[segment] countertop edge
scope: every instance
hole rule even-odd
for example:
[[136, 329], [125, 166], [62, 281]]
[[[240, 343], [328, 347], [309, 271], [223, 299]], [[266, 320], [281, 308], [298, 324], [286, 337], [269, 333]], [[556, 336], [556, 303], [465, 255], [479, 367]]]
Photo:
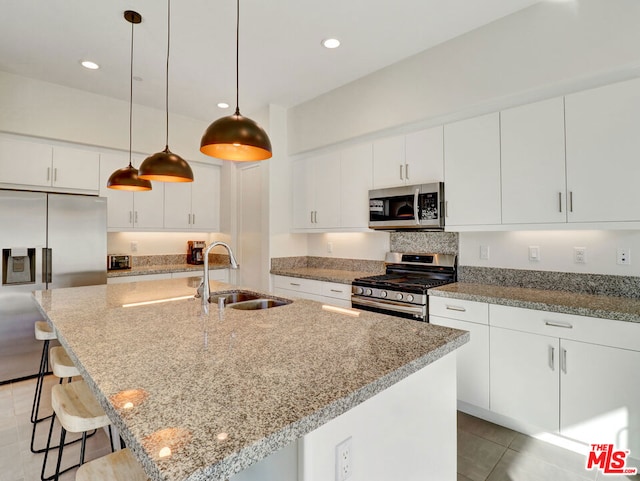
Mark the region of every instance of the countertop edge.
[[204, 481], [213, 476], [232, 476], [270, 455], [294, 441], [336, 418], [388, 388], [457, 349], [470, 341], [470, 335], [469, 331], [464, 331], [461, 335], [443, 345], [432, 350], [422, 356], [368, 384], [342, 398], [335, 401], [307, 416], [258, 441], [219, 463], [189, 477], [186, 481]]
[[[587, 307], [578, 307], [549, 302], [545, 302], [540, 300], [528, 300], [518, 299], [497, 295], [493, 296], [485, 294], [477, 294], [465, 292], [456, 292], [446, 291], [446, 286], [443, 288], [433, 288], [428, 290], [428, 294], [432, 296], [481, 302], [492, 304], [521, 308], [568, 314], [599, 318], [619, 321], [640, 323], [640, 312], [637, 314], [626, 312], [607, 309], [602, 309]], [[500, 288], [504, 286], [481, 285], [481, 286]]]

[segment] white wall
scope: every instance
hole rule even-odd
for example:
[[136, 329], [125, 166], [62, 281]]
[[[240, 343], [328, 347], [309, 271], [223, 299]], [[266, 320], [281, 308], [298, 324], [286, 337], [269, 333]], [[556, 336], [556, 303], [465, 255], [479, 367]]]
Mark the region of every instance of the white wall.
[[[517, 231], [515, 232], [465, 232], [459, 234], [459, 264], [464, 265], [537, 270], [636, 276], [640, 275], [640, 231]], [[631, 248], [631, 265], [616, 265], [616, 252], [617, 248]], [[574, 247], [587, 247], [587, 263], [581, 264], [574, 263]], [[528, 246], [538, 246], [540, 250], [540, 262], [528, 261]], [[490, 260], [479, 260], [480, 245], [490, 246]]]
[[[385, 232], [364, 232], [360, 233], [342, 233], [308, 234], [308, 256], [344, 258], [375, 260], [383, 260], [386, 252], [390, 249], [389, 233]], [[329, 252], [329, 245], [330, 243], [332, 252]]]
[[560, 2], [542, 2], [508, 16], [292, 108], [289, 113], [289, 152], [293, 154], [413, 123], [431, 124], [444, 122], [593, 86], [637, 75], [640, 64], [640, 3], [636, 0], [572, 0]]
[[[165, 232], [161, 233], [147, 232], [113, 232], [107, 234], [107, 252], [110, 254], [126, 254], [146, 256], [148, 255], [187, 254], [187, 240], [204, 240], [208, 243], [219, 240], [230, 243], [230, 236], [222, 233], [197, 233]], [[135, 241], [138, 245], [137, 252], [132, 251], [130, 243]], [[213, 251], [222, 254], [227, 254], [223, 247]]]

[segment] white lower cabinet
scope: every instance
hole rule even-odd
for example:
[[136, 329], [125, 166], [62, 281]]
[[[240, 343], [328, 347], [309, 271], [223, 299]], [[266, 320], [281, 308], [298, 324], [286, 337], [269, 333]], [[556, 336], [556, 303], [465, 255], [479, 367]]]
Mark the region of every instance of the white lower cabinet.
[[285, 297], [290, 296], [312, 300], [340, 307], [351, 307], [350, 294], [351, 296], [351, 289], [350, 285], [338, 283], [326, 282], [310, 279], [273, 275], [273, 291], [276, 295]]
[[490, 363], [491, 367], [490, 400], [491, 410], [497, 413], [526, 423], [550, 432], [558, 432], [559, 423], [559, 393], [558, 370], [559, 342], [557, 338], [500, 328], [490, 327]]

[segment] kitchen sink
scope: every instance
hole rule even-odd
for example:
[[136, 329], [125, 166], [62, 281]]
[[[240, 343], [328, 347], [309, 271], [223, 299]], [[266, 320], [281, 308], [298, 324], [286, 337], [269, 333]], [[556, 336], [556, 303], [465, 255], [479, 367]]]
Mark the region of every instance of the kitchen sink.
[[249, 300], [232, 304], [230, 307], [234, 309], [245, 310], [258, 310], [271, 308], [289, 304], [293, 301], [281, 299], [261, 298], [257, 299]]
[[209, 303], [216, 304], [220, 303], [219, 299], [224, 299], [224, 304], [226, 305], [241, 302], [252, 300], [260, 299], [265, 296], [249, 291], [235, 290], [237, 291], [213, 292], [209, 298]]

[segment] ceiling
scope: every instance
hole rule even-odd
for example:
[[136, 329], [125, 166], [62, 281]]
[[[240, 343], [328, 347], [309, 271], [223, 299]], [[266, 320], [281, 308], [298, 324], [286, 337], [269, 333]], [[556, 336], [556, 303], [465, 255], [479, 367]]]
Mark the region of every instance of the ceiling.
[[[438, 44], [540, 1], [535, 0], [242, 0], [240, 19], [240, 108], [247, 116], [270, 103], [291, 107]], [[3, 0], [0, 21], [0, 70], [129, 101], [130, 24], [123, 19], [123, 10], [132, 9], [142, 14], [143, 22], [135, 27], [134, 75], [143, 79], [134, 83], [134, 103], [164, 109], [167, 14], [166, 0]], [[170, 111], [207, 121], [232, 113], [235, 100], [235, 0], [173, 0], [171, 7], [171, 46], [169, 90]], [[343, 45], [331, 51], [321, 46], [321, 39], [337, 36]], [[100, 70], [90, 71], [78, 65], [82, 59], [90, 59], [101, 65]], [[215, 104], [227, 101], [233, 108], [223, 112]]]

